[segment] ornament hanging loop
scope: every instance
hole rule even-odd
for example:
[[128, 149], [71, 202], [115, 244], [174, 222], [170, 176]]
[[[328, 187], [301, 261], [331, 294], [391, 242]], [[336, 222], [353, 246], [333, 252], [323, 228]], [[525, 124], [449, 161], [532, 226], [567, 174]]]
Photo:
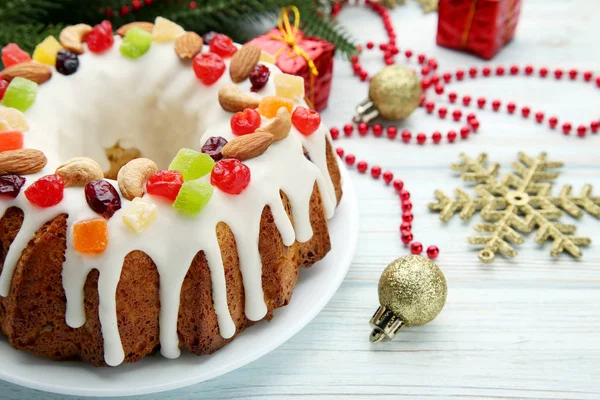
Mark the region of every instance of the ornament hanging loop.
[[370, 324], [373, 329], [369, 338], [372, 343], [378, 342], [384, 339], [393, 340], [400, 330], [405, 324], [400, 318], [385, 306], [380, 306], [370, 320]]
[[356, 112], [353, 118], [353, 122], [358, 123], [364, 122], [367, 123], [379, 116], [379, 111], [375, 105], [370, 99], [367, 99], [362, 102], [356, 107]]

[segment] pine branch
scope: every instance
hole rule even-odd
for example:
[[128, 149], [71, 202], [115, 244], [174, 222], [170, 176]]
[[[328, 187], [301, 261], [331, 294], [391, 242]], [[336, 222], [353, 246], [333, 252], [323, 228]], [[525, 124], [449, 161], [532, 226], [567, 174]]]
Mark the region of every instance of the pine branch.
[[45, 38], [50, 35], [57, 37], [64, 26], [61, 24], [54, 25], [34, 24], [3, 24], [0, 25], [0, 47], [11, 42], [16, 42], [27, 52], [31, 53], [37, 44], [41, 42]]
[[336, 46], [337, 51], [348, 58], [352, 55], [357, 54], [356, 45], [348, 32], [336, 21], [316, 15], [314, 11], [301, 11], [303, 18], [303, 30], [307, 35], [319, 37], [332, 43]]

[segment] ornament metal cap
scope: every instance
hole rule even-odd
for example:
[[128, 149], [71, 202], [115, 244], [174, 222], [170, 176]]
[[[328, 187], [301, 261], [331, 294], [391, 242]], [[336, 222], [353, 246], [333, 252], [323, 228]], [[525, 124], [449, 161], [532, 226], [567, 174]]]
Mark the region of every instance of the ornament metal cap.
[[392, 340], [404, 326], [417, 326], [426, 324], [435, 318], [444, 307], [447, 295], [447, 287], [445, 277], [437, 265], [429, 259], [418, 255], [411, 255], [397, 259], [386, 267], [379, 280], [379, 298], [380, 306], [370, 320], [370, 324], [373, 330], [370, 336], [370, 342], [377, 342], [385, 338]]
[[399, 120], [404, 118], [411, 114], [418, 106], [421, 100], [422, 90], [421, 84], [415, 72], [405, 67], [396, 65], [392, 65], [384, 68], [371, 79], [369, 89], [369, 98], [360, 103], [356, 108], [356, 113], [353, 119], [356, 122], [368, 122], [379, 116], [385, 119], [392, 120]]

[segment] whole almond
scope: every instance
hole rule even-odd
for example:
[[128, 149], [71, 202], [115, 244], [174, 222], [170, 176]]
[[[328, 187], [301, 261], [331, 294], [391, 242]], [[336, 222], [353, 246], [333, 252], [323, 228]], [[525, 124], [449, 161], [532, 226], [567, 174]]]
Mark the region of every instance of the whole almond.
[[259, 47], [252, 45], [245, 45], [234, 54], [232, 58], [229, 73], [230, 71], [230, 76], [233, 82], [239, 83], [247, 79], [256, 66], [261, 56], [261, 50]]
[[218, 100], [221, 106], [225, 111], [234, 112], [242, 111], [247, 108], [256, 108], [259, 106], [260, 100], [249, 93], [244, 92], [236, 85], [230, 84], [232, 85], [226, 85], [220, 88], [218, 94]]
[[78, 24], [76, 25], [68, 26], [64, 28], [61, 32], [59, 36], [59, 40], [63, 47], [76, 54], [83, 54], [83, 46], [82, 44], [86, 36], [92, 31], [92, 26], [85, 24]]
[[32, 149], [19, 149], [17, 150], [13, 150], [5, 151], [0, 153], [0, 175], [12, 174], [21, 175], [26, 175], [38, 172], [44, 168], [47, 163], [47, 159], [44, 153], [38, 150]]
[[178, 36], [175, 40], [174, 47], [176, 53], [181, 59], [185, 60], [189, 60], [194, 58], [202, 50], [203, 44], [203, 38], [194, 32], [187, 32], [182, 35]]
[[286, 107], [280, 107], [277, 112], [275, 118], [268, 124], [257, 129], [256, 132], [267, 132], [271, 133], [274, 137], [276, 141], [282, 140], [288, 136], [291, 129], [291, 117], [289, 112]]
[[129, 30], [135, 27], [137, 27], [146, 31], [150, 33], [152, 33], [154, 28], [154, 24], [150, 22], [135, 21], [137, 22], [132, 22], [124, 25], [119, 28], [116, 32], [119, 36], [124, 37]]
[[265, 152], [275, 139], [271, 133], [265, 132], [256, 132], [251, 134], [240, 136], [233, 139], [224, 146], [222, 150], [222, 154], [224, 158], [234, 158], [243, 161], [259, 156]]
[[158, 171], [158, 167], [153, 161], [146, 158], [138, 158], [128, 162], [125, 166], [122, 167], [118, 173], [117, 178], [118, 185], [122, 195], [124, 197], [128, 200], [132, 200], [137, 197], [142, 197], [144, 193], [144, 184], [152, 175]]
[[0, 78], [9, 81], [17, 77], [21, 77], [40, 84], [44, 83], [50, 79], [52, 75], [52, 71], [50, 67], [35, 61], [30, 61], [13, 65], [1, 71], [0, 72]]
[[104, 174], [100, 165], [93, 159], [85, 157], [76, 157], [62, 164], [56, 169], [55, 173], [62, 177], [65, 183], [65, 187], [80, 186], [84, 186], [91, 182], [91, 181], [104, 178]]

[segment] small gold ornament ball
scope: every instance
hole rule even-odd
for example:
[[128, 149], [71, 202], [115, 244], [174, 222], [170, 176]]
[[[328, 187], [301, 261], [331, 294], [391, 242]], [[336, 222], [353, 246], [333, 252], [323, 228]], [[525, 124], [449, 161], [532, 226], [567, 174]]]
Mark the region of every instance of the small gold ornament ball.
[[414, 326], [423, 325], [434, 319], [440, 312], [444, 306], [447, 294], [447, 287], [445, 277], [437, 265], [429, 259], [418, 255], [409, 255], [398, 259], [391, 263], [384, 271], [379, 282], [379, 300], [381, 305], [387, 307], [403, 321], [406, 326]]
[[418, 106], [420, 102], [422, 91], [421, 84], [415, 72], [405, 67], [396, 65], [386, 67], [374, 76], [371, 80], [369, 90], [369, 97], [383, 118], [390, 120], [400, 120], [410, 115]]

